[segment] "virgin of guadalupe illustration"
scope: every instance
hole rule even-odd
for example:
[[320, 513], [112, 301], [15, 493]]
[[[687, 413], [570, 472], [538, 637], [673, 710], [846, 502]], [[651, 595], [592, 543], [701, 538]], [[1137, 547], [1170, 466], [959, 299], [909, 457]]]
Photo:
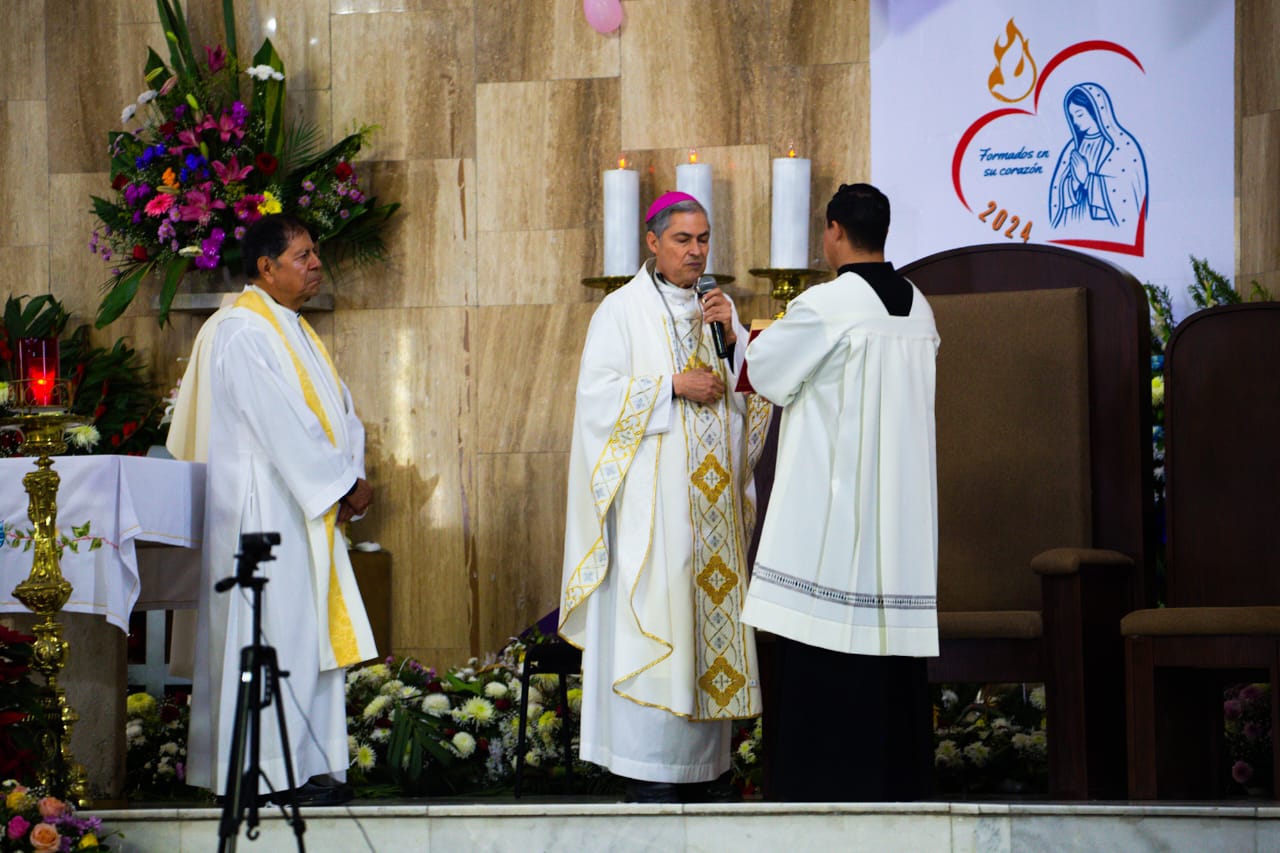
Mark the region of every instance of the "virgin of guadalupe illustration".
[[1051, 227], [1092, 230], [1096, 226], [1133, 232], [1147, 200], [1147, 168], [1139, 142], [1117, 121], [1109, 93], [1097, 83], [1080, 83], [1068, 90], [1064, 99], [1064, 111], [1072, 136], [1058, 158], [1050, 185], [1049, 208]]

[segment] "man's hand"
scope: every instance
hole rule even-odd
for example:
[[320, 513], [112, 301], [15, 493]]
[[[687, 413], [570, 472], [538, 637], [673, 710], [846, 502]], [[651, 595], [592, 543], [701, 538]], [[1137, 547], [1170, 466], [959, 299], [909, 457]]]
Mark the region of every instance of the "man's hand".
[[721, 378], [709, 369], [704, 367], [672, 375], [672, 385], [674, 395], [703, 405], [715, 403], [724, 395], [725, 385]]
[[704, 323], [719, 322], [723, 324], [725, 341], [731, 348], [736, 342], [736, 333], [733, 322], [733, 315], [730, 300], [718, 287], [709, 291], [701, 297], [701, 301]]
[[373, 496], [373, 491], [366, 479], [359, 478], [351, 492], [340, 501], [339, 505], [338, 522], [348, 521], [354, 517], [363, 515], [368, 509], [371, 504]]

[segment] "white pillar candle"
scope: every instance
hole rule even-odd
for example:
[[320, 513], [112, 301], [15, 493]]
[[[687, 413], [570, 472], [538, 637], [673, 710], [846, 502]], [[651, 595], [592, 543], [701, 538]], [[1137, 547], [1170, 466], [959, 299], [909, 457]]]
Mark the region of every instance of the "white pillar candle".
[[619, 159], [619, 169], [604, 170], [603, 175], [604, 213], [604, 276], [632, 275], [639, 269], [639, 220], [640, 216], [639, 175], [637, 171], [625, 168], [626, 159]]
[[809, 232], [808, 234], [811, 164], [809, 159], [795, 157], [793, 150], [790, 157], [772, 159], [772, 199], [770, 267], [776, 269], [808, 269]]
[[689, 162], [676, 166], [676, 189], [692, 196], [705, 208], [709, 224], [712, 225], [713, 240], [709, 247], [705, 272], [709, 274], [713, 272], [712, 253], [709, 248], [714, 245], [714, 231], [712, 207], [712, 172], [710, 164], [699, 162], [696, 150], [691, 149], [689, 153]]

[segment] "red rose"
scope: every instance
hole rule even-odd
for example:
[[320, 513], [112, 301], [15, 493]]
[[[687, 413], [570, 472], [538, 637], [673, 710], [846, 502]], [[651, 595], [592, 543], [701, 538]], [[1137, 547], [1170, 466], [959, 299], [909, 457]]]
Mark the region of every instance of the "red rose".
[[146, 261], [148, 257], [146, 248], [140, 244], [135, 244], [132, 251], [132, 257], [138, 261]]
[[115, 434], [111, 436], [111, 443], [113, 447], [119, 447], [121, 443], [122, 439], [119, 434]]
[[106, 408], [105, 404], [99, 404], [95, 409], [93, 413], [93, 419], [96, 420], [100, 419], [106, 412]]
[[117, 175], [113, 178], [111, 186], [115, 190], [121, 190], [128, 182], [128, 177], [122, 173]]
[[130, 421], [124, 423], [122, 426], [122, 433], [125, 438], [129, 437], [137, 428], [137, 423]]
[[255, 156], [255, 165], [264, 176], [271, 176], [278, 168], [279, 164], [277, 159], [269, 153], [263, 152]]
[[163, 136], [171, 138], [177, 134], [177, 124], [173, 121], [169, 121], [159, 125], [158, 130]]
[[159, 714], [161, 722], [171, 722], [179, 718], [180, 712], [178, 708], [171, 704], [167, 703], [160, 708]]
[[339, 180], [344, 181], [348, 180], [354, 172], [352, 167], [346, 161], [341, 161], [335, 166], [334, 173]]

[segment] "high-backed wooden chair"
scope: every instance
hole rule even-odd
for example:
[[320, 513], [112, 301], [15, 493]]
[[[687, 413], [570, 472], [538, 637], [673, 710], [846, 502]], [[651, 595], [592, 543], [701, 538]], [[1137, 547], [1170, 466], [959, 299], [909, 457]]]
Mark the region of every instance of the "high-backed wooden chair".
[[1223, 689], [1231, 682], [1268, 681], [1273, 685], [1271, 711], [1273, 779], [1280, 778], [1280, 561], [1277, 555], [1277, 492], [1280, 487], [1280, 399], [1275, 376], [1280, 367], [1280, 302], [1217, 307], [1190, 315], [1170, 338], [1165, 362], [1167, 585], [1166, 608], [1135, 611], [1122, 621], [1127, 667], [1129, 795], [1133, 799], [1202, 797], [1223, 794], [1227, 779], [1223, 754]]
[[1050, 794], [1061, 799], [1122, 794], [1124, 761], [1122, 616], [1145, 599], [1150, 583], [1146, 538], [1151, 529], [1150, 365], [1147, 301], [1135, 278], [1096, 258], [1052, 247], [999, 245], [968, 247], [928, 257], [901, 269], [931, 300], [942, 342], [938, 358], [937, 413], [939, 504], [939, 657], [930, 662], [932, 682], [1045, 682]]

